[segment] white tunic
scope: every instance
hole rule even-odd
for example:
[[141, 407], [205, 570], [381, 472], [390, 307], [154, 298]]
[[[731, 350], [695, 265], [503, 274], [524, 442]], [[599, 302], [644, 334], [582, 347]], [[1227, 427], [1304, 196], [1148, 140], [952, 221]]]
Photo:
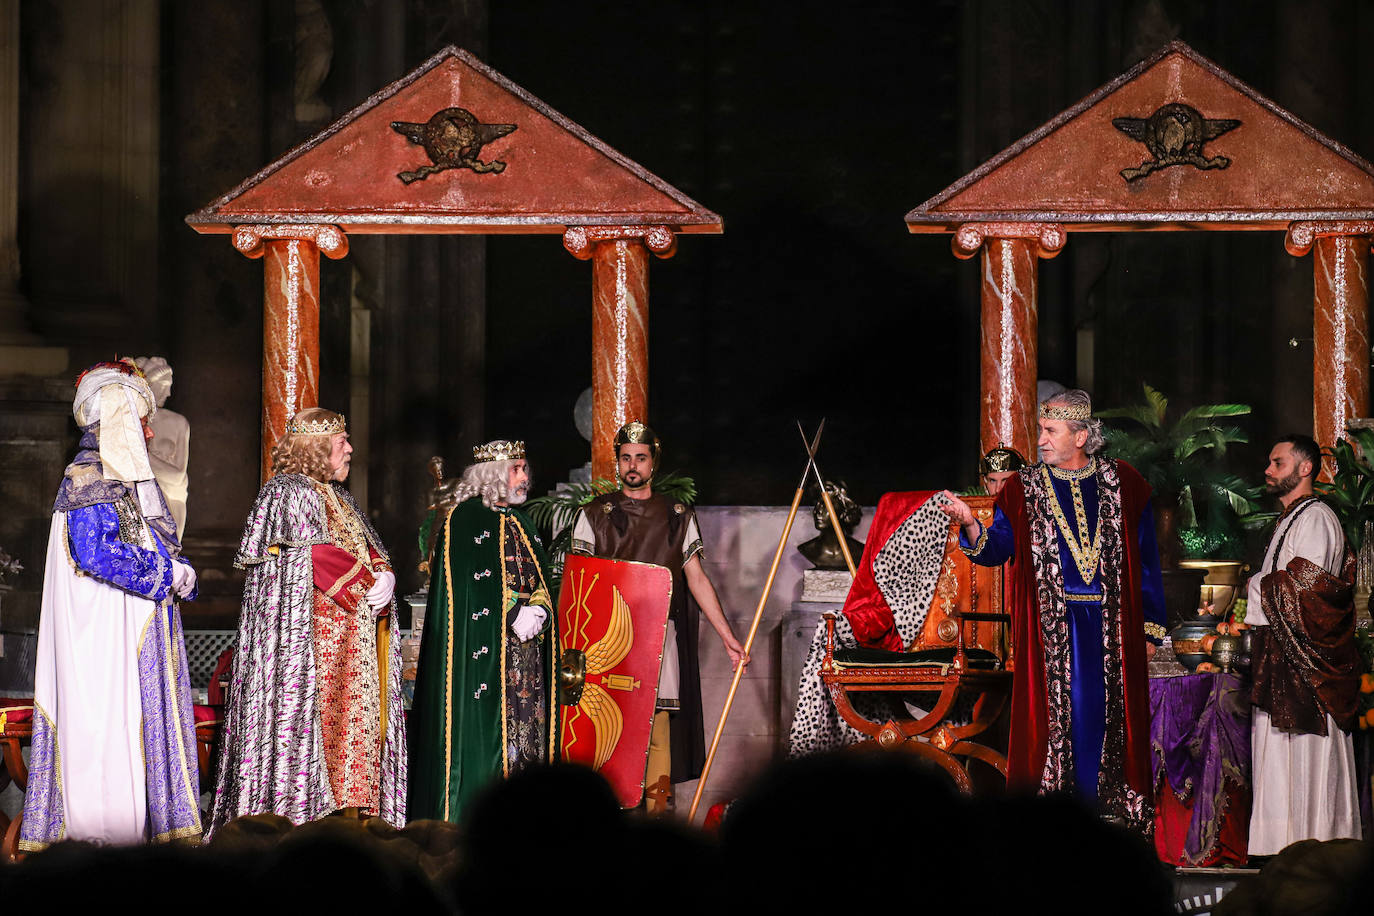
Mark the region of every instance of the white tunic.
[[[1303, 734], [1273, 726], [1267, 711], [1255, 706], [1252, 733], [1253, 800], [1248, 850], [1250, 855], [1273, 855], [1295, 842], [1306, 839], [1360, 838], [1361, 832], [1352, 735], [1339, 729], [1329, 713], [1326, 718], [1327, 735]], [[1270, 542], [1262, 567], [1248, 581], [1246, 622], [1252, 625], [1268, 625], [1261, 600], [1260, 581], [1274, 570], [1282, 570], [1294, 557], [1303, 557], [1334, 575], [1339, 573], [1346, 541], [1335, 512], [1323, 503], [1295, 509], [1296, 516], [1282, 520]]]

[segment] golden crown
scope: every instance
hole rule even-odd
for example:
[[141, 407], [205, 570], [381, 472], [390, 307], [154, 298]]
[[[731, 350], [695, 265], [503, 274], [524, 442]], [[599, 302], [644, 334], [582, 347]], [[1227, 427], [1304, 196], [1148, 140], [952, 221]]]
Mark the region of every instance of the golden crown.
[[297, 435], [331, 435], [346, 432], [346, 418], [341, 415], [335, 415], [334, 417], [311, 420], [301, 420], [294, 418], [288, 423], [287, 433]]
[[1075, 405], [1053, 404], [1047, 401], [1040, 404], [1039, 414], [1042, 419], [1073, 421], [1085, 421], [1091, 419], [1091, 407], [1086, 405]]
[[522, 459], [526, 457], [525, 443], [521, 440], [495, 440], [473, 448], [473, 456], [476, 463], [495, 461]]

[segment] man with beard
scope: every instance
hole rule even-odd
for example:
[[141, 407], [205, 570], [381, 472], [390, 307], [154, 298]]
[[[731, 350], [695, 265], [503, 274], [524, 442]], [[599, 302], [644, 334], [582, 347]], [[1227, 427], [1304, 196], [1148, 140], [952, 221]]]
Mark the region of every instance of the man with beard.
[[400, 642], [393, 599], [395, 577], [381, 540], [345, 487], [353, 453], [343, 416], [315, 406], [295, 413], [272, 452], [273, 476], [263, 485], [247, 521], [235, 562], [247, 575], [227, 698], [210, 832], [239, 816], [273, 812], [298, 824], [340, 811], [356, 816], [378, 816], [398, 828], [405, 824], [406, 741], [401, 692]]
[[555, 758], [558, 731], [554, 668], [557, 651], [556, 614], [545, 574], [549, 561], [528, 517], [515, 508], [527, 499], [530, 477], [523, 441], [496, 440], [473, 449], [474, 463], [465, 469], [454, 495], [455, 502], [435, 540], [427, 608], [411, 720], [410, 817], [459, 821], [475, 796], [494, 780]]
[[146, 443], [153, 436], [149, 421], [157, 410], [152, 389], [132, 360], [97, 363], [78, 377], [73, 413], [82, 434], [80, 450], [65, 471], [54, 506], [43, 588], [35, 670], [31, 757], [18, 850], [32, 853], [65, 839], [114, 844], [200, 840], [201, 824], [192, 706], [178, 599], [195, 597], [196, 574], [181, 556], [177, 529], [150, 466]]
[[657, 564], [667, 568], [673, 573], [673, 590], [659, 680], [657, 705], [650, 742], [645, 785], [652, 812], [663, 812], [672, 806], [672, 784], [697, 778], [704, 763], [704, 737], [700, 693], [697, 610], [686, 599], [688, 590], [719, 636], [734, 667], [749, 661], [722, 611], [717, 594], [702, 564], [703, 545], [693, 509], [652, 491], [652, 479], [661, 455], [661, 441], [646, 424], [632, 420], [618, 431], [614, 441], [617, 473], [622, 489], [595, 498], [579, 512], [574, 523], [571, 551], [577, 553]]
[[1315, 497], [1313, 484], [1322, 464], [1318, 443], [1304, 435], [1289, 435], [1272, 448], [1265, 476], [1266, 490], [1279, 498], [1282, 508], [1260, 569], [1249, 579], [1246, 622], [1252, 626], [1253, 718], [1252, 737], [1253, 797], [1248, 851], [1252, 855], [1272, 855], [1298, 840], [1361, 837], [1352, 734], [1357, 714], [1360, 659], [1354, 640], [1353, 588], [1356, 564], [1335, 512]]
[[1072, 390], [1054, 395], [1040, 405], [1038, 445], [1041, 463], [1022, 469], [1004, 483], [996, 499], [993, 524], [985, 529], [964, 502], [951, 494], [941, 509], [962, 527], [961, 546], [973, 562], [990, 566], [1008, 563], [1005, 588], [1016, 651], [1008, 758], [1008, 786], [1048, 793], [1075, 791], [1080, 798], [1145, 834], [1153, 823], [1146, 660], [1164, 631], [1164, 609], [1149, 484], [1127, 463], [1096, 455], [1106, 445], [1086, 391]]

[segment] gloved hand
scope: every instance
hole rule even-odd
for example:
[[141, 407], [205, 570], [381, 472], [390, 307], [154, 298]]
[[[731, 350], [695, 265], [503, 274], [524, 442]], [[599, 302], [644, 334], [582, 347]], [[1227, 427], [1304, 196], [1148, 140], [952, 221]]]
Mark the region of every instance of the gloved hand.
[[547, 613], [543, 608], [535, 606], [520, 605], [515, 619], [510, 628], [522, 642], [533, 638], [542, 630], [544, 622], [547, 618]]
[[172, 589], [176, 597], [185, 598], [194, 591], [197, 581], [197, 576], [193, 568], [183, 560], [178, 559], [173, 562]]
[[394, 573], [387, 569], [377, 574], [373, 585], [366, 594], [365, 598], [370, 607], [377, 612], [384, 611], [389, 605], [394, 593], [396, 579]]

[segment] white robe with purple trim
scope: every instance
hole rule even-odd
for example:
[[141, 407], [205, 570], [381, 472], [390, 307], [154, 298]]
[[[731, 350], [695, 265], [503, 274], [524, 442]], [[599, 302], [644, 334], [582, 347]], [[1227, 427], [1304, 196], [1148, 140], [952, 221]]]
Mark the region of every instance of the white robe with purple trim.
[[189, 682], [180, 617], [171, 598], [172, 556], [152, 527], [144, 522], [131, 492], [123, 502], [97, 502], [54, 512], [47, 555], [36, 664], [32, 747], [19, 850], [33, 852], [66, 838], [116, 844], [200, 839], [199, 783]]

